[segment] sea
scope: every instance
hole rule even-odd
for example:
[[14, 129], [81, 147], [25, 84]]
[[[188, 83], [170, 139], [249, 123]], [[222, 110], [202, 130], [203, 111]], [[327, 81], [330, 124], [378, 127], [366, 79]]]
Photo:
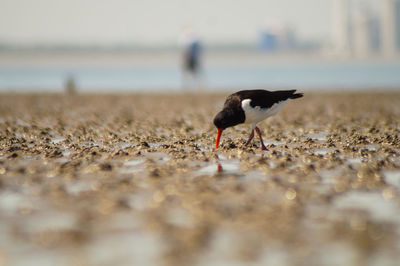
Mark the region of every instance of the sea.
[[72, 77], [79, 91], [84, 93], [143, 92], [163, 92], [201, 89], [206, 91], [215, 92], [237, 89], [258, 88], [266, 88], [273, 89], [288, 88], [301, 89], [307, 91], [358, 90], [381, 90], [400, 91], [400, 62], [317, 62], [304, 60], [300, 62], [258, 62], [253, 64], [248, 62], [243, 65], [239, 60], [224, 63], [204, 64], [201, 73], [198, 78], [192, 80], [183, 74], [179, 63], [163, 64], [136, 64], [132, 65], [126, 64], [115, 65], [104, 62], [93, 64], [38, 64], [0, 64], [0, 92], [63, 92], [67, 79]]

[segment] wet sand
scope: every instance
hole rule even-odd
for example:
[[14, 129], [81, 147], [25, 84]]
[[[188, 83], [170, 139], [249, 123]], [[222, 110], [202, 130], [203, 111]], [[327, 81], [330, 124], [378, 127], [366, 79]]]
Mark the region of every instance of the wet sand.
[[244, 125], [225, 130], [221, 140], [221, 147], [216, 153], [213, 149], [216, 131], [212, 119], [222, 105], [226, 94], [120, 95], [20, 95], [4, 94], [0, 96], [0, 265], [397, 265], [400, 257], [400, 93], [380, 93], [328, 94], [306, 93], [305, 97], [288, 103], [279, 114], [260, 124], [268, 151], [261, 152], [257, 137], [249, 148], [243, 145], [250, 132], [249, 126]]

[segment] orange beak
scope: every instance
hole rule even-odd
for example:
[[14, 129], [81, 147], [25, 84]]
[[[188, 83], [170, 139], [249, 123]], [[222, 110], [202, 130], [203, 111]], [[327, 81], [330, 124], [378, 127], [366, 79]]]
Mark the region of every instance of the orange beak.
[[216, 140], [215, 149], [218, 149], [219, 144], [221, 135], [222, 135], [223, 129], [219, 128], [217, 130], [217, 135]]

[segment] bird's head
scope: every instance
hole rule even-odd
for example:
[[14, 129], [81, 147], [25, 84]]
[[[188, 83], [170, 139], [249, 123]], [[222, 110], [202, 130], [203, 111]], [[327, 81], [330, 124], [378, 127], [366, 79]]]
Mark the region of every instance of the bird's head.
[[215, 149], [217, 149], [219, 145], [220, 138], [222, 134], [223, 130], [224, 130], [229, 127], [231, 127], [244, 122], [244, 112], [242, 116], [241, 112], [235, 112], [235, 110], [229, 109], [224, 109], [217, 114], [214, 119], [214, 124], [217, 128], [217, 137], [216, 142]]

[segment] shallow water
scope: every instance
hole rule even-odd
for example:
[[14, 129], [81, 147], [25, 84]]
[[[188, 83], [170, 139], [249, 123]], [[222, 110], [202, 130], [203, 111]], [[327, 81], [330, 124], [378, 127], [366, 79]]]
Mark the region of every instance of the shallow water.
[[[299, 88], [315, 89], [319, 91], [323, 88], [342, 88], [360, 90], [360, 88], [398, 88], [400, 84], [400, 79], [397, 74], [400, 70], [400, 63], [385, 63], [363, 62], [362, 64], [354, 63], [307, 63], [303, 62], [295, 63], [263, 64], [235, 65], [231, 62], [228, 64], [206, 65], [204, 69], [205, 82], [208, 88], [217, 89], [244, 87]], [[181, 85], [181, 71], [179, 65], [138, 67], [132, 66], [112, 66], [104, 65], [100, 66], [70, 67], [54, 66], [31, 67], [27, 66], [0, 66], [0, 91], [14, 89], [20, 91], [39, 91], [58, 92], [62, 90], [66, 78], [73, 75], [80, 90], [86, 92], [92, 92], [139, 91], [143, 92], [168, 90], [178, 91]]]
[[344, 210], [356, 210], [361, 212], [365, 212], [368, 217], [374, 221], [379, 222], [391, 224], [395, 224], [396, 226], [400, 226], [400, 219], [399, 221], [400, 214], [399, 203], [391, 199], [385, 199], [383, 194], [380, 191], [372, 192], [352, 191], [336, 198], [333, 203], [334, 209], [339, 211]]
[[390, 171], [384, 171], [383, 173], [385, 182], [392, 186], [397, 187], [395, 188], [400, 189], [400, 170], [392, 170]]

